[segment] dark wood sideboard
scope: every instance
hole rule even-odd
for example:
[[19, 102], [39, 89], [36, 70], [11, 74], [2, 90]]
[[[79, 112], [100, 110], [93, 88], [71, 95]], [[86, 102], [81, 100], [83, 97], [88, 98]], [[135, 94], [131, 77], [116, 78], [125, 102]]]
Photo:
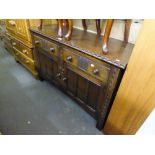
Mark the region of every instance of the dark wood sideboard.
[[100, 130], [103, 128], [105, 122], [109, 112], [121, 80], [133, 48], [133, 44], [123, 42], [115, 39], [109, 38], [109, 53], [105, 55], [102, 52], [102, 37], [95, 34], [80, 30], [76, 29], [73, 29], [72, 40], [68, 41], [67, 40], [58, 38], [57, 31], [58, 33], [58, 28], [55, 24], [51, 26], [44, 26], [40, 29], [36, 27], [31, 27], [30, 30], [32, 35], [33, 43], [35, 48], [34, 52], [34, 56], [35, 64], [39, 74], [40, 78], [47, 80], [56, 85], [62, 90], [70, 96], [77, 101], [77, 103], [96, 119], [97, 123], [96, 127]]

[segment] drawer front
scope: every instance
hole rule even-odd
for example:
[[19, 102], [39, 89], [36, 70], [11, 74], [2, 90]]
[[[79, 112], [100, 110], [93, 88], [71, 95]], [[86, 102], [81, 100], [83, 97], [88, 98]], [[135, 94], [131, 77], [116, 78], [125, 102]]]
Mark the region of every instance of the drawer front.
[[107, 81], [109, 74], [110, 70], [110, 66], [109, 66], [103, 62], [99, 63], [98, 60], [93, 59], [86, 57], [83, 53], [83, 55], [76, 53], [79, 51], [73, 51], [75, 52], [68, 50], [70, 49], [63, 49], [63, 59], [64, 61], [72, 66], [76, 67], [81, 70], [94, 77], [103, 82], [107, 82]]
[[35, 35], [33, 35], [34, 43], [35, 47], [41, 47], [42, 45], [41, 46], [42, 42], [42, 38], [39, 37]]
[[16, 20], [12, 19], [6, 19], [6, 30], [7, 28], [10, 32], [15, 33], [16, 33]]
[[21, 47], [21, 52], [28, 57], [32, 59], [33, 59], [33, 56], [32, 49], [29, 48], [21, 43], [20, 45]]
[[48, 53], [52, 56], [58, 56], [59, 46], [57, 44], [47, 41], [48, 43], [48, 50], [47, 48]]
[[4, 37], [4, 41], [5, 41], [11, 44], [11, 37], [9, 35], [5, 34]]
[[45, 39], [43, 39], [39, 37], [34, 35], [33, 38], [34, 36], [34, 41], [35, 47], [40, 48], [48, 52], [49, 55], [54, 56], [58, 56], [58, 54], [59, 46], [56, 44]]
[[35, 68], [34, 61], [30, 59], [23, 54], [19, 51], [17, 50], [19, 49], [14, 48], [15, 55], [17, 60], [18, 60], [27, 68], [32, 71], [35, 71]]
[[13, 38], [12, 37], [11, 42], [12, 46], [17, 49], [20, 50], [21, 50], [20, 46], [20, 42], [17, 40]]

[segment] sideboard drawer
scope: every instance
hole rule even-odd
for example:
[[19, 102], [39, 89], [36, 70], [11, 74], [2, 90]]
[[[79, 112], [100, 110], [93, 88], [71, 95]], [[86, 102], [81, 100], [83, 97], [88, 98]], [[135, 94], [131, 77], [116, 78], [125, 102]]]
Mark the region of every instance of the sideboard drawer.
[[86, 57], [83, 53], [83, 55], [78, 54], [76, 50], [76, 52], [73, 52], [68, 49], [63, 49], [63, 59], [64, 61], [72, 66], [76, 67], [81, 70], [87, 73], [101, 81], [106, 83], [109, 75], [110, 70], [110, 66], [109, 66], [104, 63], [99, 63], [98, 60], [96, 60]]
[[32, 59], [33, 59], [32, 49], [31, 49], [27, 47], [21, 43], [20, 45], [21, 47], [21, 52], [25, 55]]
[[49, 41], [47, 41], [48, 49], [48, 53], [53, 56], [58, 56], [59, 46], [56, 44]]
[[35, 35], [33, 36], [34, 42], [35, 47], [41, 47], [42, 41], [43, 39]]
[[49, 55], [54, 56], [58, 56], [58, 54], [59, 46], [56, 44], [45, 39], [43, 39], [39, 37], [34, 35], [34, 39], [35, 47], [38, 47], [44, 50], [45, 51], [47, 51]]

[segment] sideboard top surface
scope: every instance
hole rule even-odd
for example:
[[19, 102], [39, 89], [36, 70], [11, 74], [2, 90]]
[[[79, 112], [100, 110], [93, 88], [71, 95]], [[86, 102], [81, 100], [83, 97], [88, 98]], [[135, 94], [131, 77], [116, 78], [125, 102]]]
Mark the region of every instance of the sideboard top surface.
[[36, 27], [31, 27], [30, 30], [35, 33], [39, 34], [47, 38], [63, 44], [70, 47], [78, 50], [89, 55], [97, 58], [101, 60], [109, 63], [117, 67], [124, 69], [126, 66], [130, 57], [134, 45], [130, 43], [125, 44], [124, 42], [116, 39], [110, 38], [109, 39], [109, 53], [105, 55], [105, 54], [102, 53], [102, 36], [97, 36], [96, 34], [88, 32], [74, 28], [73, 30], [72, 37], [70, 41], [68, 41], [64, 39], [60, 40], [57, 33], [58, 32], [58, 28], [57, 25], [52, 25], [48, 26], [43, 26], [41, 30]]

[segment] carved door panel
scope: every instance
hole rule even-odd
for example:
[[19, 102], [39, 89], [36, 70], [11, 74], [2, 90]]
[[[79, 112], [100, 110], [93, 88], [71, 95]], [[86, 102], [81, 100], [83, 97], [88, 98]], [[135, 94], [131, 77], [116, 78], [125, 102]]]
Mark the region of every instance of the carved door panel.
[[88, 110], [95, 118], [96, 116], [97, 108], [100, 103], [99, 102], [105, 103], [104, 102], [104, 100], [100, 100], [100, 97], [101, 91], [103, 95], [102, 96], [103, 98], [101, 99], [104, 99], [104, 94], [105, 86], [100, 86], [87, 79], [87, 78], [80, 75], [76, 72], [75, 72], [70, 68], [67, 67], [67, 64], [65, 69], [66, 71], [66, 76], [67, 80], [66, 82], [67, 84], [66, 89], [68, 92], [70, 94], [76, 98], [81, 104], [84, 108]]
[[57, 81], [58, 67], [57, 61], [56, 63], [52, 58], [48, 57], [45, 53], [47, 52], [41, 49], [37, 48], [35, 50], [35, 57], [37, 68], [41, 77], [46, 79], [50, 81], [55, 80], [53, 81]]
[[29, 40], [29, 34], [27, 20], [25, 19], [19, 19], [21, 20], [16, 20], [16, 30], [17, 28], [16, 32], [19, 37], [25, 40]]

